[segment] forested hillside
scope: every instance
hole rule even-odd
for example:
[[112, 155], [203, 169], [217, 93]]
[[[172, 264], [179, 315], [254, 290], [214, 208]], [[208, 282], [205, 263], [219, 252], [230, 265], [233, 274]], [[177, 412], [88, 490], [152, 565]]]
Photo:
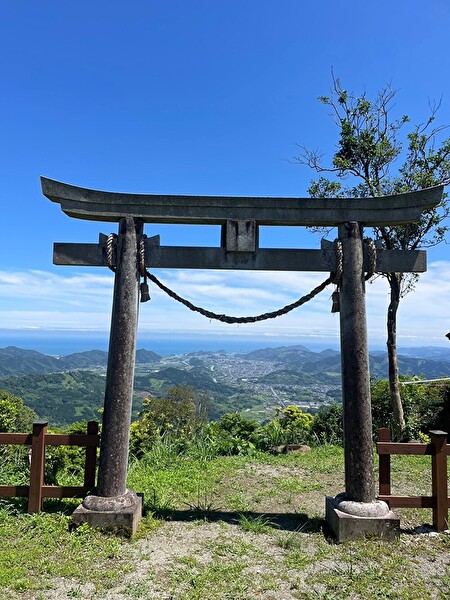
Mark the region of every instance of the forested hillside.
[[[314, 413], [322, 406], [340, 399], [340, 354], [333, 350], [314, 352], [302, 346], [288, 346], [277, 348], [269, 348], [243, 354], [220, 352], [198, 352], [185, 355], [162, 357], [148, 350], [138, 350], [136, 356], [135, 392], [133, 406], [133, 418], [137, 416], [142, 406], [143, 399], [149, 396], [162, 396], [174, 385], [184, 385], [203, 392], [208, 399], [209, 417], [214, 420], [227, 412], [241, 412], [260, 421], [271, 415], [275, 408], [297, 403], [304, 410]], [[95, 350], [58, 357], [49, 356], [30, 350], [9, 347], [0, 350], [0, 388], [22, 398], [27, 406], [34, 410], [39, 419], [48, 420], [52, 426], [66, 426], [75, 421], [99, 418], [99, 410], [103, 407], [107, 353]], [[408, 349], [406, 356], [400, 355], [400, 369], [402, 374], [420, 375], [428, 379], [450, 376], [450, 348]], [[373, 352], [370, 357], [371, 376], [375, 379], [384, 379], [387, 375], [387, 360], [384, 352]]]

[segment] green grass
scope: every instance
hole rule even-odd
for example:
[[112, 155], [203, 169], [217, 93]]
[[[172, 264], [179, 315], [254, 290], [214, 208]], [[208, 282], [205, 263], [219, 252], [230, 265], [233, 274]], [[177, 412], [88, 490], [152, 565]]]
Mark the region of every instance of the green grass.
[[[330, 543], [323, 534], [324, 497], [343, 490], [343, 450], [329, 446], [314, 448], [310, 453], [273, 456], [260, 453], [250, 457], [225, 457], [208, 460], [201, 456], [178, 455], [172, 447], [161, 447], [141, 461], [132, 461], [129, 473], [129, 487], [144, 492], [147, 514], [132, 541], [107, 535], [83, 526], [71, 531], [68, 523], [77, 501], [46, 500], [44, 513], [29, 515], [24, 512], [25, 501], [0, 500], [0, 600], [47, 600], [49, 594], [59, 598], [101, 599], [111, 592], [127, 599], [171, 597], [181, 600], [228, 598], [245, 600], [281, 597], [297, 599], [344, 598], [425, 600], [429, 598], [447, 598], [450, 594], [450, 535], [413, 536], [406, 530], [431, 521], [431, 510], [400, 510], [404, 530], [398, 542], [385, 543], [372, 539], [340, 545]], [[429, 493], [430, 457], [394, 457], [392, 478], [399, 493]]]
[[[28, 514], [16, 513], [12, 507], [4, 506], [0, 510], [0, 538], [1, 542], [0, 567], [0, 598], [11, 598], [13, 592], [21, 593], [30, 590], [44, 590], [52, 587], [51, 580], [55, 578], [70, 578], [82, 583], [93, 581], [98, 591], [109, 588], [115, 584], [125, 572], [131, 569], [131, 565], [119, 557], [119, 549], [122, 543], [117, 537], [103, 535], [83, 525], [70, 534], [68, 526], [69, 517], [61, 513], [53, 513]], [[8, 589], [12, 592], [3, 591]]]
[[238, 522], [243, 531], [255, 533], [268, 533], [272, 527], [276, 527], [276, 525], [268, 516], [262, 515], [253, 516], [253, 515], [240, 514]]
[[169, 579], [169, 590], [180, 600], [195, 600], [231, 598], [238, 599], [248, 598], [247, 594], [251, 589], [251, 580], [243, 574], [246, 565], [245, 561], [236, 560], [231, 563], [225, 563], [221, 560], [214, 560], [209, 564], [204, 564], [191, 560], [174, 568]]

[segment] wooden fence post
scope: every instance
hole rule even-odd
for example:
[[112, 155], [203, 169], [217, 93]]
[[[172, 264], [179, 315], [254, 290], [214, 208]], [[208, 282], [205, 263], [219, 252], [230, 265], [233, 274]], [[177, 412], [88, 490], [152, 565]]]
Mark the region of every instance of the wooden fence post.
[[28, 513], [40, 512], [42, 505], [42, 490], [44, 482], [45, 447], [45, 438], [47, 431], [48, 422], [42, 421], [33, 423], [31, 447], [30, 482], [28, 498]]
[[434, 502], [433, 511], [433, 525], [437, 531], [444, 531], [448, 526], [448, 507], [447, 474], [447, 454], [446, 449], [447, 433], [439, 430], [429, 431], [434, 451], [432, 457], [432, 494]]
[[[388, 454], [379, 455], [379, 495], [391, 495], [391, 456]], [[391, 441], [389, 428], [380, 428], [378, 432], [378, 442], [389, 442]], [[388, 505], [390, 503], [387, 501]]]
[[[95, 487], [97, 454], [97, 446], [87, 446], [86, 449], [85, 470], [84, 477], [84, 486], [90, 488], [90, 494]], [[87, 425], [87, 434], [98, 435], [99, 427], [98, 422], [94, 421], [89, 421]]]

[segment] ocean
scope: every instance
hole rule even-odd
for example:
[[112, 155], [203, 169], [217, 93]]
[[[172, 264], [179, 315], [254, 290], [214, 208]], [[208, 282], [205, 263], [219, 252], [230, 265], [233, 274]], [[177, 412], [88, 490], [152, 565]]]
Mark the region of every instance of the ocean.
[[[220, 351], [244, 353], [263, 348], [298, 345], [303, 345], [309, 349], [317, 352], [328, 348], [339, 349], [337, 340], [321, 340], [290, 337], [286, 338], [252, 338], [236, 335], [223, 337], [219, 336], [198, 336], [194, 337], [182, 336], [176, 337], [159, 334], [152, 337], [148, 333], [138, 335], [137, 348], [144, 348], [155, 352], [161, 355], [183, 354], [200, 351]], [[11, 346], [38, 351], [44, 354], [59, 356], [90, 350], [108, 350], [109, 332], [103, 332], [20, 330], [0, 330], [0, 348]]]

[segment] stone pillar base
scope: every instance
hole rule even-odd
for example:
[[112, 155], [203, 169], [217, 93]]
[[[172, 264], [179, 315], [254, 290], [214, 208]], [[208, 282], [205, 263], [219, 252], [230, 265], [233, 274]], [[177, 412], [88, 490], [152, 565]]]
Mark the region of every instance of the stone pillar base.
[[87, 496], [74, 512], [72, 516], [72, 521], [75, 526], [83, 523], [87, 523], [93, 527], [130, 537], [136, 533], [137, 527], [142, 515], [142, 497], [130, 490], [126, 490], [124, 495], [113, 497]]
[[376, 537], [387, 541], [397, 539], [400, 532], [400, 521], [396, 514], [390, 510], [386, 503], [378, 501], [367, 503], [346, 501], [344, 495], [339, 495], [335, 497], [326, 497], [326, 522], [338, 542], [351, 541], [367, 537]]

